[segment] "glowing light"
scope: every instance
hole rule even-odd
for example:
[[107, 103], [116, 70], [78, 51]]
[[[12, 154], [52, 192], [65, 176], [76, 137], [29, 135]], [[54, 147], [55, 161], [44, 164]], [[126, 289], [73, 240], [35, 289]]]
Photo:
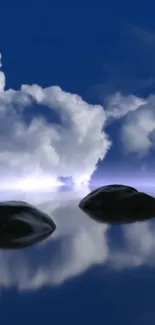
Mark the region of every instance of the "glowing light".
[[88, 185], [88, 184], [90, 180], [90, 174], [86, 174], [78, 176], [75, 180], [75, 187], [81, 187], [83, 185], [84, 186]]
[[56, 191], [60, 189], [64, 186], [69, 188], [76, 189], [78, 190], [86, 186], [87, 187], [89, 183], [90, 178], [89, 174], [79, 175], [76, 176], [76, 178], [72, 179], [72, 177], [61, 177], [57, 178], [53, 176], [50, 174], [46, 174], [38, 170], [34, 170], [36, 171], [27, 175], [17, 176], [11, 177], [11, 176], [6, 179], [3, 176], [3, 180], [0, 176], [0, 192], [6, 191], [23, 192], [43, 192]]
[[13, 179], [3, 183], [1, 183], [1, 190], [12, 190], [31, 191], [43, 191], [55, 189], [64, 184], [60, 181], [56, 180], [53, 176], [49, 175], [36, 175], [33, 174], [26, 177], [23, 177], [19, 179]]

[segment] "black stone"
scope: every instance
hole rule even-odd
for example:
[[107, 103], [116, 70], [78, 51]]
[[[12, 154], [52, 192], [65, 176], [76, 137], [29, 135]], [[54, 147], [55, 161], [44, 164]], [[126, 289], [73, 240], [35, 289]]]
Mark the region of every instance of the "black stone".
[[19, 201], [8, 201], [4, 202], [0, 202], [0, 248], [6, 249], [9, 248], [23, 248], [32, 245], [41, 241], [51, 235], [55, 230], [56, 226], [53, 220], [46, 214], [35, 207], [25, 202]]
[[79, 206], [85, 213], [93, 219], [99, 222], [119, 225], [117, 224], [130, 223], [141, 221], [148, 220], [155, 217], [155, 198], [149, 195], [139, 191], [132, 187], [124, 185], [119, 185], [115, 184], [101, 187], [95, 190], [90, 193], [80, 201]]

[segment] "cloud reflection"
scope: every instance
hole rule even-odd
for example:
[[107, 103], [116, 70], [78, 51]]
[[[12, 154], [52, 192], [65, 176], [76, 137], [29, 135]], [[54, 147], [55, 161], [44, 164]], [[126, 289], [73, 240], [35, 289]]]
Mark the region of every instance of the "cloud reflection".
[[[33, 247], [18, 251], [0, 251], [0, 287], [6, 287], [15, 286], [20, 290], [34, 290], [46, 286], [58, 285], [71, 278], [77, 276], [93, 266], [97, 264], [102, 265], [108, 264], [112, 269], [120, 269], [136, 267], [143, 265], [153, 266], [155, 262], [155, 227], [154, 222], [137, 223], [133, 225], [126, 225], [121, 227], [123, 242], [121, 245], [115, 245], [115, 250], [110, 244], [110, 240], [114, 241], [117, 235], [118, 227], [111, 227], [107, 225], [98, 224], [86, 216], [78, 207], [78, 201], [90, 191], [86, 188], [64, 192], [46, 193], [46, 198], [40, 192], [40, 200], [37, 192], [37, 200], [29, 194], [27, 194], [27, 199], [29, 203], [37, 202], [37, 207], [50, 214], [52, 218], [57, 224], [57, 230], [51, 238], [40, 244]], [[20, 199], [24, 198], [20, 192]], [[144, 190], [148, 193], [150, 191]]]

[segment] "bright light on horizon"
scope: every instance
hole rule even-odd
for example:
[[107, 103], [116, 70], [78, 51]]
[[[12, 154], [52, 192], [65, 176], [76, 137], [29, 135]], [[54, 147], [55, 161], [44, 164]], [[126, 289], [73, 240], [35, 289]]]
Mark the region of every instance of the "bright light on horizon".
[[85, 186], [89, 185], [89, 179], [88, 175], [82, 175], [74, 179], [70, 176], [71, 177], [57, 177], [52, 175], [48, 173], [44, 174], [41, 170], [37, 169], [35, 171], [27, 174], [17, 175], [17, 173], [13, 176], [9, 175], [8, 177], [0, 176], [0, 191], [17, 191], [15, 190], [22, 191], [47, 191], [58, 188], [62, 186], [64, 186], [70, 188], [80, 188], [81, 186]]
[[54, 188], [56, 188], [63, 185], [63, 183], [52, 176], [50, 175], [41, 175], [31, 174], [31, 175], [18, 178], [10, 179], [6, 181], [1, 182], [1, 186], [0, 189], [1, 191], [6, 190], [12, 190], [31, 191], [50, 190]]
[[[88, 175], [80, 176], [71, 183], [67, 182], [67, 180], [62, 180], [55, 177], [50, 174], [44, 174], [39, 172], [35, 172], [28, 175], [17, 176], [5, 178], [3, 176], [3, 180], [0, 176], [0, 192], [6, 191], [10, 191], [39, 192], [48, 192], [52, 190], [56, 191], [60, 188], [64, 186], [69, 189], [70, 187], [73, 191], [77, 191], [82, 190], [83, 187], [94, 188], [112, 184], [122, 184], [135, 187], [143, 187], [144, 185], [143, 181], [138, 179], [135, 181], [127, 179], [99, 179], [92, 182], [88, 180]], [[150, 180], [145, 181], [145, 186], [153, 187], [155, 184], [151, 184]]]

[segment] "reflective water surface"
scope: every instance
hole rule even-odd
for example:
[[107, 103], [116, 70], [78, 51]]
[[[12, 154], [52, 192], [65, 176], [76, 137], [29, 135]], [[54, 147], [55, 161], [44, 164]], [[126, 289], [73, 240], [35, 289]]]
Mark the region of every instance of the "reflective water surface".
[[[155, 318], [154, 306], [155, 302], [155, 220], [120, 226], [111, 226], [97, 223], [86, 216], [78, 207], [79, 200], [90, 191], [87, 187], [76, 191], [46, 193], [28, 194], [18, 194], [16, 198], [23, 199], [35, 205], [50, 215], [57, 225], [56, 231], [46, 240], [41, 243], [25, 249], [0, 251], [0, 319], [11, 324], [29, 324], [33, 323], [38, 324], [48, 323], [60, 324], [64, 323], [73, 324], [104, 324], [154, 324]], [[155, 197], [155, 189], [150, 187], [140, 189]], [[12, 194], [3, 194], [3, 198], [10, 199]]]

